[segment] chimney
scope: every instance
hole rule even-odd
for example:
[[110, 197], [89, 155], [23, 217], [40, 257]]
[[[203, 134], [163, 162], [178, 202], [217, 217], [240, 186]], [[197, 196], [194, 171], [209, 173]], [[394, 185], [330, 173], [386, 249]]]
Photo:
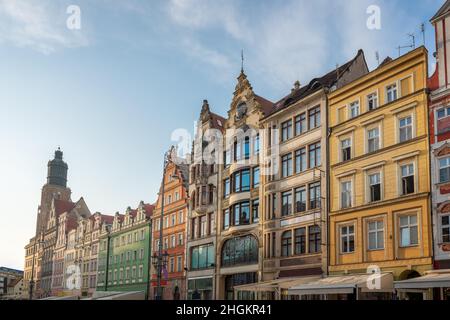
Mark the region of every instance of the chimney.
[[300, 86], [300, 82], [297, 80], [296, 82], [295, 80], [294, 86], [291, 91], [292, 92], [299, 90], [301, 85]]

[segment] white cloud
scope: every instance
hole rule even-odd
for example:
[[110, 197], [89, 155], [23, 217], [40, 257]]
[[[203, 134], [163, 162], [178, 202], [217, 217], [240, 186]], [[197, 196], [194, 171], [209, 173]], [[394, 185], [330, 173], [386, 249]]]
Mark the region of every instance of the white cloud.
[[[382, 7], [382, 30], [368, 30], [366, 26], [368, 15], [366, 10], [375, 0], [315, 1], [289, 0], [269, 3], [232, 0], [227, 1], [221, 0], [214, 1], [202, 0], [171, 0], [168, 5], [167, 13], [178, 33], [198, 44], [197, 57], [202, 58], [201, 50], [213, 50], [225, 60], [226, 55], [229, 61], [235, 61], [234, 68], [238, 66], [237, 60], [238, 52], [234, 52], [232, 57], [229, 51], [244, 48], [246, 53], [246, 69], [270, 86], [285, 93], [297, 78], [304, 84], [312, 78], [319, 76], [354, 57], [358, 49], [363, 48], [370, 66], [375, 66], [375, 51], [379, 51], [382, 60], [387, 54], [396, 55], [395, 46], [408, 40], [404, 35], [411, 31], [403, 29], [415, 23], [398, 8], [399, 4], [392, 4], [386, 1], [377, 0], [374, 2]], [[216, 45], [231, 38], [231, 45], [218, 46]], [[210, 41], [211, 37], [215, 37], [215, 41]]]
[[61, 48], [70, 48], [84, 46], [88, 45], [88, 39], [83, 35], [82, 30], [73, 31], [66, 28], [66, 7], [59, 2], [59, 8], [55, 2], [51, 1], [15, 0], [0, 0], [0, 43], [8, 43], [20, 47], [29, 47], [45, 54], [49, 54]]

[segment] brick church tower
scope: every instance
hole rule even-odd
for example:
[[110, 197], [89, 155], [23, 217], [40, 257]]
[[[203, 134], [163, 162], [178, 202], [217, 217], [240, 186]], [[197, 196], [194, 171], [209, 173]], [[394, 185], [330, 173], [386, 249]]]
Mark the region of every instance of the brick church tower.
[[63, 152], [58, 148], [55, 152], [54, 159], [48, 162], [48, 166], [47, 183], [42, 187], [41, 202], [38, 208], [38, 213], [36, 227], [36, 235], [42, 232], [46, 229], [53, 198], [61, 200], [71, 201], [71, 191], [67, 186], [67, 177], [68, 165], [63, 160]]

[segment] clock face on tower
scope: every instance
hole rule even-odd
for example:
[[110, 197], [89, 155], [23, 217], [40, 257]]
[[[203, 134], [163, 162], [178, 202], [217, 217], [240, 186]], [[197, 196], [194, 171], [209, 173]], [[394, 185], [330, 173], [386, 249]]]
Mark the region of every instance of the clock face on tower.
[[246, 115], [247, 111], [247, 106], [245, 102], [243, 102], [239, 104], [237, 108], [236, 119], [239, 120], [243, 118]]

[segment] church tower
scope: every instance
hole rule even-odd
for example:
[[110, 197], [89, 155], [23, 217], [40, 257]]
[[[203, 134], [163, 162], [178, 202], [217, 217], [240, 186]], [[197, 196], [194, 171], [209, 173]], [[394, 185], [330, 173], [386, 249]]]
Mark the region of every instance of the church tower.
[[62, 200], [71, 201], [71, 190], [67, 186], [67, 177], [68, 165], [63, 160], [63, 153], [59, 148], [55, 151], [54, 158], [48, 162], [47, 179], [47, 183], [43, 186], [41, 196], [41, 202], [38, 208], [38, 213], [36, 227], [36, 235], [44, 231], [47, 225], [49, 214], [51, 207], [53, 198]]

